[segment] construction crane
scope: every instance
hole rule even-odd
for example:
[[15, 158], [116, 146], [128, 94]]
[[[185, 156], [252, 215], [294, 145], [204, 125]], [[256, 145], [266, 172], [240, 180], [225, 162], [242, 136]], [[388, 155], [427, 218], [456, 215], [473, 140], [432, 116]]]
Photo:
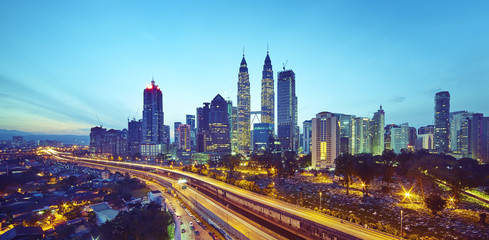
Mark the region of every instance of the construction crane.
[[283, 64], [283, 70], [285, 71], [286, 66], [288, 62], [288, 60], [284, 63]]

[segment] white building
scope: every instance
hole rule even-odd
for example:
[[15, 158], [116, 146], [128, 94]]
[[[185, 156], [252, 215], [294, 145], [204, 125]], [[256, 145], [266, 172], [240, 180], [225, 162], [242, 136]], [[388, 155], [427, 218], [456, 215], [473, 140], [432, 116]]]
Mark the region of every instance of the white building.
[[408, 149], [409, 141], [409, 127], [408, 123], [403, 123], [403, 124], [391, 128], [391, 148], [396, 154], [400, 154], [401, 153], [401, 149]]
[[336, 116], [329, 112], [321, 112], [316, 115], [316, 118], [312, 118], [312, 142], [311, 146], [312, 158], [312, 167], [316, 169], [323, 169], [327, 168], [334, 167], [334, 161], [340, 152], [340, 135], [339, 124], [338, 120]]
[[108, 221], [112, 220], [118, 215], [119, 211], [113, 209], [108, 206], [107, 202], [104, 202], [96, 204], [90, 206], [90, 207], [96, 215], [97, 224], [100, 225]]

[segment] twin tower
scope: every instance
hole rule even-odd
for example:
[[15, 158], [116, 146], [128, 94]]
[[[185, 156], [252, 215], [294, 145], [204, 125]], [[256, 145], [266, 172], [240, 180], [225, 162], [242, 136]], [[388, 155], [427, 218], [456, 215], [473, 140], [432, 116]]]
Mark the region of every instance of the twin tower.
[[[251, 148], [250, 129], [251, 129], [250, 122], [250, 86], [249, 75], [244, 53], [243, 52], [243, 57], [240, 65], [238, 77], [237, 106], [237, 132], [238, 152], [242, 154], [248, 154]], [[261, 109], [261, 123], [267, 123], [274, 124], [274, 83], [272, 66], [268, 50], [265, 60], [262, 73]]]

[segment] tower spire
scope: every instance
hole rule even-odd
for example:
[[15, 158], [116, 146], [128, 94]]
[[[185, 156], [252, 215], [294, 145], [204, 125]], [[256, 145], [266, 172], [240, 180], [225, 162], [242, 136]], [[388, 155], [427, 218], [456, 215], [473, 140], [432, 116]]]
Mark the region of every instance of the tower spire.
[[154, 80], [154, 76], [152, 76], [152, 81], [151, 82], [154, 86], [155, 81]]
[[269, 43], [267, 41], [267, 55], [269, 52]]
[[245, 48], [243, 44], [243, 58], [245, 55]]

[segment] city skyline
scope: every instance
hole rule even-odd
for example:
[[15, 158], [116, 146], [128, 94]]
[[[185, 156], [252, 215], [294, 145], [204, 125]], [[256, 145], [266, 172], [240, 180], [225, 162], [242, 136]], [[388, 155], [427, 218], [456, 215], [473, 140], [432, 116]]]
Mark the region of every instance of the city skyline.
[[[127, 129], [127, 119], [142, 119], [142, 90], [154, 78], [162, 90], [166, 123], [171, 126], [176, 122], [184, 122], [187, 114], [195, 115], [195, 109], [218, 94], [236, 103], [236, 81], [243, 43], [250, 75], [251, 111], [260, 110], [262, 69], [268, 43], [275, 67], [274, 80], [284, 63], [297, 74], [298, 124], [311, 119], [319, 112], [327, 111], [372, 118], [379, 105], [384, 107], [386, 124], [407, 122], [416, 127], [432, 124], [434, 111], [433, 96], [440, 91], [449, 91], [451, 96], [450, 111], [464, 110], [489, 114], [485, 105], [489, 98], [484, 92], [489, 88], [488, 77], [489, 50], [485, 47], [489, 34], [481, 31], [489, 17], [485, 16], [483, 2], [460, 5], [450, 1], [442, 4], [415, 2], [402, 4], [396, 3], [358, 4], [343, 2], [308, 5], [292, 3], [284, 4], [274, 3], [239, 5], [240, 11], [255, 13], [256, 17], [235, 17], [233, 12], [224, 9], [236, 9], [238, 4], [228, 3], [217, 4], [201, 9], [204, 5], [179, 3], [171, 6], [155, 2], [144, 6], [110, 2], [101, 3], [89, 2], [69, 4], [54, 1], [43, 3], [33, 2], [26, 5], [6, 1], [0, 7], [0, 28], [4, 33], [0, 39], [0, 128], [31, 132], [88, 135], [90, 128], [101, 122], [105, 128]], [[259, 25], [268, 20], [267, 26]], [[250, 34], [241, 34], [244, 29]]]

